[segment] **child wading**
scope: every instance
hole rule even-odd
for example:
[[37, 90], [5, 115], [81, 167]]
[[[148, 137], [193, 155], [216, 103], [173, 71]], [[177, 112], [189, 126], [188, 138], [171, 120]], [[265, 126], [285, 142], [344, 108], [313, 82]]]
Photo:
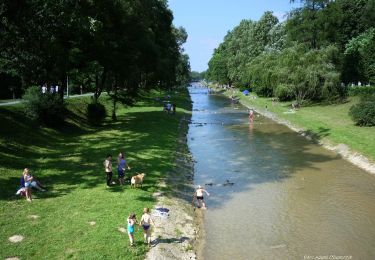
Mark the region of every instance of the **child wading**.
[[154, 226], [155, 226], [155, 224], [149, 213], [149, 208], [144, 208], [142, 217], [141, 218], [140, 224], [143, 228], [144, 232], [144, 237], [145, 243], [147, 243], [150, 248], [151, 244], [151, 221]]
[[127, 220], [127, 228], [129, 239], [132, 247], [133, 245], [134, 247], [134, 238], [135, 224], [137, 224], [136, 216], [133, 212], [132, 214], [130, 214]]
[[193, 196], [193, 200], [192, 204], [194, 205], [194, 200], [196, 199], [198, 202], [198, 208], [201, 208], [206, 209], [206, 206], [204, 201], [203, 192], [205, 192], [209, 197], [209, 193], [206, 190], [202, 188], [199, 184]]

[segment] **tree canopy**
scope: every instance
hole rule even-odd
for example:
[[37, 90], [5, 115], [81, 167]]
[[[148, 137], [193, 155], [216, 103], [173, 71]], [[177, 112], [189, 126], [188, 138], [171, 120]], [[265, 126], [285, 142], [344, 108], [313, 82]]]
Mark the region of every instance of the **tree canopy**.
[[23, 0], [19, 1], [5, 0], [0, 3], [0, 73], [2, 73], [20, 78], [24, 88], [34, 85], [49, 84], [60, 84], [65, 87], [67, 76], [76, 84], [93, 87], [96, 101], [103, 90], [107, 90], [117, 100], [128, 104], [132, 104], [141, 90], [148, 90], [152, 88], [169, 88], [183, 84], [189, 79], [190, 66], [188, 57], [184, 52], [182, 45], [187, 39], [187, 34], [184, 28], [176, 28], [172, 25], [173, 15], [166, 2], [162, 0], [85, 0], [81, 1], [71, 0], [62, 1], [52, 0]]
[[375, 83], [374, 75], [375, 45], [374, 39], [375, 19], [373, 19], [375, 11], [375, 0], [301, 0], [301, 7], [294, 9], [289, 13], [286, 21], [280, 23], [276, 17], [270, 12], [265, 12], [259, 21], [245, 20], [226, 34], [224, 40], [214, 52], [208, 64], [207, 78], [218, 83], [243, 87], [250, 87], [261, 96], [274, 96], [284, 99], [294, 99], [300, 102], [307, 100], [335, 100], [343, 98], [347, 95], [342, 83], [346, 84], [360, 81], [364, 83]]

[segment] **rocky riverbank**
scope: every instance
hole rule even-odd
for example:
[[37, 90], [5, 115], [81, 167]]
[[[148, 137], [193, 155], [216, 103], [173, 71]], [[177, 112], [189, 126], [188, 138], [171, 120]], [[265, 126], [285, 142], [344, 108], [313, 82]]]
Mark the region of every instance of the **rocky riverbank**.
[[194, 189], [193, 185], [194, 167], [194, 161], [188, 149], [186, 136], [188, 131], [190, 118], [185, 118], [181, 120], [179, 127], [180, 135], [176, 152], [176, 158], [174, 170], [166, 174], [166, 177], [160, 182], [158, 191], [153, 194], [157, 199], [157, 203], [153, 212], [156, 213], [157, 208], [169, 209], [168, 213], [163, 216], [155, 216], [154, 218], [156, 225], [152, 233], [152, 238], [153, 244], [145, 259], [164, 259], [178, 259], [185, 260], [197, 258], [196, 248], [197, 240], [201, 233], [202, 227], [202, 223], [201, 218], [197, 217], [193, 207], [191, 205], [191, 200]]

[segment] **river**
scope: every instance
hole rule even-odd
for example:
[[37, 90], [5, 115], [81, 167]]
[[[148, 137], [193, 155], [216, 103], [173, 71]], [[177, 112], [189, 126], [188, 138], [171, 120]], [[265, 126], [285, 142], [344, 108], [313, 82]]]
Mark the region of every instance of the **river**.
[[195, 184], [204, 186], [211, 196], [205, 198], [208, 209], [203, 212], [203, 218], [205, 233], [202, 249], [198, 256], [205, 259], [375, 259], [375, 177], [344, 160], [339, 156], [304, 138], [288, 128], [260, 115], [256, 114], [254, 123], [249, 125], [247, 109], [241, 105], [231, 103], [229, 99], [219, 94], [209, 94], [205, 88], [193, 86], [189, 89], [193, 104], [193, 114], [188, 136], [188, 144], [195, 161]]

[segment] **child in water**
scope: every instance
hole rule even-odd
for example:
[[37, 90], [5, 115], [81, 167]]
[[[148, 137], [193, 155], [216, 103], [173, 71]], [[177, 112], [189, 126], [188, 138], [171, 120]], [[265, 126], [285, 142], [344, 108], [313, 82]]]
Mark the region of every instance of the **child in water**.
[[134, 233], [135, 229], [134, 228], [137, 223], [136, 216], [134, 213], [131, 213], [128, 218], [127, 221], [127, 227], [128, 235], [130, 240], [131, 246], [134, 246]]
[[204, 200], [203, 193], [204, 191], [207, 195], [208, 196], [210, 195], [206, 190], [201, 187], [203, 186], [198, 185], [198, 186], [193, 196], [193, 202], [194, 204], [194, 200], [195, 198], [198, 202], [198, 207], [201, 208], [206, 209], [206, 206]]
[[140, 224], [143, 228], [144, 232], [144, 237], [145, 243], [147, 243], [150, 248], [151, 244], [151, 221], [154, 226], [155, 226], [155, 224], [149, 213], [149, 208], [144, 208], [142, 217], [141, 218]]

